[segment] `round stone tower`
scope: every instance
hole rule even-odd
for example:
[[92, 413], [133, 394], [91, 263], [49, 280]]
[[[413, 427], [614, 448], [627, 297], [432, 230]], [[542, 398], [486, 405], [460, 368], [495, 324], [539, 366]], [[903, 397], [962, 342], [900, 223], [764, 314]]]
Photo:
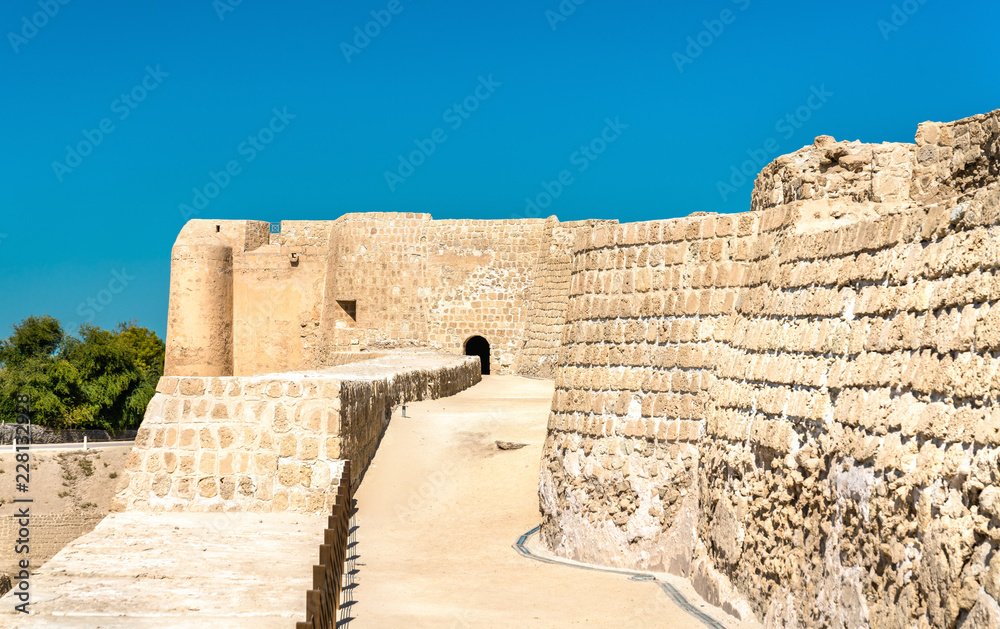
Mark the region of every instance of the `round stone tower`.
[[228, 376], [233, 374], [233, 249], [222, 230], [223, 222], [199, 219], [188, 221], [175, 242], [172, 252], [165, 367], [164, 374], [168, 376], [188, 376], [205, 377]]

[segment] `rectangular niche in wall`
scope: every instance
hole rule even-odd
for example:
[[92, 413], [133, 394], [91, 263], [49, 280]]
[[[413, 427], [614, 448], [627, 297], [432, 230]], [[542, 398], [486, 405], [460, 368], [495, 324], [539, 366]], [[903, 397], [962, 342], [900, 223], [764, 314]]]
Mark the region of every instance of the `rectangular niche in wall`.
[[339, 313], [338, 320], [347, 327], [356, 327], [357, 319], [357, 309], [356, 300], [337, 300], [337, 303], [342, 312]]

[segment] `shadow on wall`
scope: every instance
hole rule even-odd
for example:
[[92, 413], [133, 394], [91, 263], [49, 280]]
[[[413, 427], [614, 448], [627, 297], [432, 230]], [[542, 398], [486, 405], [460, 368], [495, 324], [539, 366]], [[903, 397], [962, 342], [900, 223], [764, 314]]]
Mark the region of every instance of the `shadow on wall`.
[[474, 356], [479, 356], [481, 363], [481, 371], [482, 375], [490, 375], [490, 347], [488, 342], [483, 336], [473, 336], [466, 341], [465, 346], [465, 355]]

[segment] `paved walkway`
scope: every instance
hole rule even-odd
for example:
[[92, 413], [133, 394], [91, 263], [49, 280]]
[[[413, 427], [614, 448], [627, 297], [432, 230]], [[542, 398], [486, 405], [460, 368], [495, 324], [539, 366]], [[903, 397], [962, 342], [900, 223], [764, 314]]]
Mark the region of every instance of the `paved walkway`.
[[14, 591], [0, 599], [0, 627], [23, 629], [61, 628], [80, 629], [178, 629], [213, 628], [236, 629], [293, 628], [297, 620], [304, 620], [305, 592], [311, 587], [312, 573], [326, 517], [300, 514], [212, 513], [120, 513], [109, 515], [91, 532], [72, 542], [30, 578], [32, 615], [28, 616], [14, 612]]
[[[356, 586], [346, 591], [353, 599], [340, 626], [354, 629], [401, 627], [540, 627], [657, 627], [695, 629], [705, 626], [677, 607], [655, 583], [631, 581], [624, 576], [547, 564], [522, 557], [511, 547], [520, 535], [537, 525], [539, 518], [537, 487], [541, 452], [553, 389], [552, 382], [509, 376], [488, 376], [478, 385], [450, 398], [408, 405], [408, 419], [395, 414], [375, 458], [356, 495], [358, 507], [354, 570]], [[500, 451], [496, 440], [527, 443], [523, 449]], [[715, 617], [726, 616], [718, 610], [710, 610]]]

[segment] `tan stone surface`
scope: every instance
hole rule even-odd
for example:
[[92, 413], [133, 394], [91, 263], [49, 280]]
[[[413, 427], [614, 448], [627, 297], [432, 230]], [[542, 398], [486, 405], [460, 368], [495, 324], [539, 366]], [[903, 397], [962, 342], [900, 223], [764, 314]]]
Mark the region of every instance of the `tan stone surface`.
[[32, 613], [29, 617], [12, 610], [17, 602], [10, 593], [0, 600], [0, 626], [14, 629], [69, 628], [146, 628], [169, 629], [213, 627], [239, 629], [290, 627], [304, 615], [305, 591], [312, 586], [312, 567], [317, 557], [326, 517], [306, 514], [190, 513], [119, 513], [109, 515], [92, 531], [65, 548], [31, 578]]
[[[81, 535], [92, 530], [108, 512], [114, 493], [115, 480], [123, 471], [125, 459], [131, 447], [105, 447], [85, 451], [81, 449], [65, 451], [35, 450], [31, 452], [30, 493], [24, 494], [15, 491], [16, 460], [8, 445], [0, 455], [0, 484], [6, 484], [0, 493], [0, 571], [16, 575], [18, 559], [28, 558], [32, 569], [39, 568], [66, 545]], [[30, 554], [17, 554], [15, 549], [21, 526], [16, 513], [25, 506], [30, 506]], [[13, 503], [15, 498], [31, 498], [31, 503]]]

